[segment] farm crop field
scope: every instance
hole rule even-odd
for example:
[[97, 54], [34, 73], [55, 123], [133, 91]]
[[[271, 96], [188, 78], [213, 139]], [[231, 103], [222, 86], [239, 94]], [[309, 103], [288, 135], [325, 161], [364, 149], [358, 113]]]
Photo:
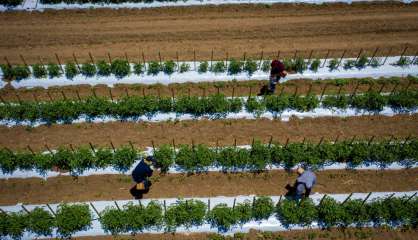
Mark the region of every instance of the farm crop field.
[[[0, 0], [0, 188], [0, 240], [65, 238], [84, 239], [252, 239], [417, 239], [418, 231], [418, 5], [415, 1], [384, 1], [352, 2], [256, 0], [250, 3], [237, 0], [213, 1], [144, 1]], [[317, 176], [310, 193], [298, 199], [290, 186], [311, 171]], [[267, 92], [276, 69], [271, 62], [280, 59], [287, 74], [281, 77], [273, 92]], [[152, 167], [153, 173], [140, 172], [146, 181], [138, 180], [137, 166]], [[140, 195], [134, 196], [142, 188], [146, 188]]]

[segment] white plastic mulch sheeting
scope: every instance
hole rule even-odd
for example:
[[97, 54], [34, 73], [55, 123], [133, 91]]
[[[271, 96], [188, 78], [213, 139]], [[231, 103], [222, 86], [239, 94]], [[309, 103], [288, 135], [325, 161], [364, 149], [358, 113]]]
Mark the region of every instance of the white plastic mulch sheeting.
[[[373, 2], [378, 0], [189, 0], [185, 1], [179, 0], [175, 2], [161, 2], [155, 1], [151, 3], [136, 3], [130, 2], [115, 4], [101, 4], [99, 3], [95, 4], [91, 3], [81, 4], [67, 4], [63, 2], [59, 4], [43, 4], [35, 0], [24, 0], [21, 5], [9, 9], [2, 5], [0, 5], [0, 11], [13, 10], [42, 11], [48, 9], [54, 9], [58, 10], [65, 9], [79, 9], [102, 8], [111, 8], [115, 9], [124, 8], [139, 8], [137, 9], [146, 8], [168, 7], [191, 6], [213, 5], [236, 4], [263, 4], [286, 3], [302, 3], [313, 4], [336, 3], [345, 3], [350, 4], [354, 2]], [[398, 2], [407, 3], [411, 3], [416, 0], [398, 0]]]
[[[222, 233], [226, 235], [230, 235], [236, 232], [247, 232], [251, 229], [266, 231], [285, 231], [293, 229], [304, 229], [319, 228], [318, 222], [314, 222], [309, 226], [305, 226], [293, 225], [287, 228], [273, 215], [268, 218], [269, 219], [258, 221], [254, 220], [240, 226], [239, 225], [233, 226], [229, 231]], [[100, 201], [86, 202], [94, 216], [94, 220], [92, 226], [89, 230], [75, 233], [72, 237], [88, 236], [107, 235], [101, 227], [98, 216], [92, 206], [92, 204], [99, 213], [107, 207], [116, 207], [116, 203], [120, 207], [132, 201], [135, 204], [139, 204], [137, 200], [118, 200], [120, 201]], [[201, 200], [207, 204], [210, 200], [210, 209], [211, 209], [218, 204], [225, 203], [229, 206], [232, 207], [234, 203], [240, 203], [246, 200], [253, 201], [254, 195], [247, 196], [225, 197], [224, 196], [205, 198], [207, 197], [197, 198], [184, 198], [184, 200], [192, 199]], [[418, 192], [416, 191], [412, 191], [408, 192], [375, 192], [371, 194], [367, 200], [369, 202], [379, 198], [383, 198], [391, 196], [395, 197], [412, 196]], [[187, 229], [183, 227], [178, 227], [175, 232], [182, 233], [205, 232], [218, 232], [218, 229], [213, 227], [208, 223], [204, 223], [203, 225], [191, 227]], [[146, 199], [140, 200], [141, 204], [146, 205], [152, 200], [156, 200], [162, 204], [166, 201], [166, 206], [170, 206], [171, 204], [175, 204], [178, 199], [174, 198], [167, 198], [165, 199]], [[18, 204], [14, 206], [3, 206], [1, 207], [4, 211], [13, 212], [23, 211], [22, 204]], [[340, 202], [344, 201], [351, 194], [327, 194], [327, 196], [331, 197]], [[320, 200], [324, 197], [324, 194], [315, 193], [309, 197], [313, 200], [315, 204], [319, 204]], [[353, 193], [350, 199], [365, 199], [370, 193]], [[30, 211], [37, 207], [41, 207], [46, 210], [50, 211], [46, 205], [39, 204], [37, 205], [24, 205], [25, 208]], [[164, 233], [163, 229], [157, 230], [144, 230], [144, 233]], [[34, 239], [36, 236], [26, 232], [24, 235], [23, 239]], [[281, 196], [270, 196], [275, 204], [281, 199]], [[52, 211], [56, 212], [58, 204], [50, 204]], [[54, 232], [54, 238], [58, 235]]]
[[[54, 78], [37, 79], [32, 76], [26, 79], [18, 81], [12, 81], [11, 84], [14, 88], [30, 88], [39, 87], [46, 88], [54, 86], [63, 86], [87, 84], [92, 86], [100, 84], [106, 85], [112, 87], [116, 84], [162, 84], [167, 85], [171, 83], [202, 82], [230, 81], [233, 80], [241, 81], [252, 80], [269, 80], [269, 73], [258, 70], [251, 77], [245, 72], [234, 75], [228, 75], [228, 73], [216, 73], [210, 72], [202, 73], [198, 73], [199, 62], [196, 62], [196, 69], [193, 62], [187, 62], [191, 67], [191, 71], [183, 73], [176, 72], [169, 76], [162, 72], [155, 76], [151, 75], [143, 74], [139, 76], [133, 73], [120, 79], [112, 75], [107, 77], [93, 76], [95, 77], [87, 77], [78, 75], [72, 79], [67, 79], [64, 74], [60, 77]], [[389, 77], [405, 77], [409, 75], [418, 76], [418, 65], [400, 66], [394, 65], [401, 57], [389, 57], [384, 65], [377, 67], [368, 66], [362, 69], [353, 68], [345, 70], [343, 66], [346, 60], [356, 60], [352, 58], [344, 58], [338, 69], [332, 71], [327, 67], [330, 59], [326, 60], [325, 67], [319, 68], [316, 73], [308, 69], [302, 73], [290, 74], [285, 78], [280, 81], [283, 82], [294, 79], [310, 79], [314, 80], [344, 78], [364, 78], [368, 77], [372, 78]], [[383, 64], [384, 58], [377, 58]], [[321, 59], [321, 67], [326, 59]], [[415, 57], [409, 56], [410, 60]], [[2, 75], [0, 70], [0, 77]]]
[[[398, 170], [408, 168], [418, 168], [418, 162], [407, 166], [401, 162], [393, 163], [383, 166], [376, 163], [366, 162], [359, 165], [354, 168], [345, 163], [326, 162], [323, 166], [318, 166], [318, 170], [341, 170], [345, 169], [366, 170]], [[42, 174], [34, 169], [32, 170], [17, 170], [12, 173], [6, 173], [0, 172], [0, 179], [19, 178], [31, 178], [33, 177], [47, 179], [47, 178], [63, 176], [70, 176], [70, 172], [59, 172], [50, 170]], [[112, 167], [109, 167], [97, 169], [89, 169], [78, 175], [79, 176], [106, 175], [104, 174], [121, 174], [130, 175], [141, 159], [137, 159], [126, 172], [122, 172]], [[187, 172], [178, 165], [174, 165], [169, 168], [168, 173], [174, 174], [179, 173], [185, 173]], [[266, 167], [266, 170], [283, 170], [286, 168], [282, 165], [272, 164]], [[225, 170], [219, 166], [211, 166], [205, 170], [209, 172], [221, 172]], [[140, 153], [141, 156], [153, 155], [153, 147], [147, 147], [146, 150]], [[229, 170], [229, 172], [248, 172], [253, 170], [247, 169], [236, 168], [238, 169]], [[237, 148], [250, 148], [250, 145], [243, 145], [241, 146], [237, 146]], [[291, 169], [295, 169], [300, 165], [297, 165]], [[49, 154], [46, 151], [45, 154]]]

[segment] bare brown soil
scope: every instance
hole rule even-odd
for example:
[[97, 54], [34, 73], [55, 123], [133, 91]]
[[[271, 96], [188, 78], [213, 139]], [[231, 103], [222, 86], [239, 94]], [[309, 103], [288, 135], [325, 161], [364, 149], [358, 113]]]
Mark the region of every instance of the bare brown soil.
[[[327, 240], [331, 239], [336, 240], [357, 240], [361, 239], [374, 240], [385, 240], [389, 239], [406, 240], [415, 240], [418, 233], [417, 230], [386, 229], [384, 228], [364, 228], [360, 229], [356, 228], [350, 228], [346, 229], [315, 230], [297, 230], [278, 232], [262, 232], [251, 230], [250, 233], [246, 234], [244, 238], [237, 238], [235, 239], [250, 240], [269, 240], [273, 239], [294, 240], [310, 239], [321, 240]], [[171, 240], [204, 240], [209, 239], [213, 234], [204, 233], [176, 234], [140, 234], [133, 236], [120, 236], [116, 237], [108, 236], [84, 237], [78, 237], [74, 239], [87, 240], [99, 240], [122, 239], [128, 239]]]
[[[133, 184], [130, 176], [122, 175], [99, 175], [95, 176], [73, 178], [68, 176], [51, 178], [45, 180], [37, 178], [0, 180], [0, 204], [4, 205], [20, 203], [28, 204], [83, 201], [128, 199], [132, 198], [129, 191]], [[254, 194], [259, 195], [281, 195], [286, 193], [285, 186], [294, 182], [297, 174], [276, 170], [257, 174], [249, 173], [226, 174], [215, 172], [195, 175], [177, 174], [170, 174], [164, 175], [154, 174], [151, 180], [153, 184], [149, 193], [143, 196], [147, 198], [223, 196], [230, 196]], [[329, 193], [363, 192], [378, 191], [412, 191], [418, 189], [418, 169], [409, 169], [405, 170], [366, 170], [362, 171], [342, 170], [317, 171], [317, 183], [312, 192]]]
[[[262, 81], [252, 80], [239, 82], [232, 81], [222, 82], [216, 82], [190, 83], [163, 85], [162, 84], [146, 85], [141, 84], [125, 85], [121, 84], [110, 88], [104, 85], [100, 85], [93, 87], [86, 85], [55, 87], [47, 89], [40, 88], [28, 89], [14, 89], [11, 87], [7, 87], [0, 90], [0, 95], [4, 101], [52, 101], [62, 99], [81, 99], [94, 95], [107, 98], [118, 99], [125, 96], [141, 96], [148, 95], [174, 97], [183, 95], [202, 96], [219, 93], [229, 96], [243, 96], [256, 95], [260, 90], [262, 86], [267, 84], [269, 81]], [[382, 78], [378, 80], [366, 79], [360, 79], [332, 80], [313, 81], [311, 80], [292, 80], [279, 85], [276, 90], [276, 94], [286, 93], [291, 94], [305, 94], [309, 92], [316, 94], [349, 93], [359, 93], [367, 91], [371, 89], [384, 92], [390, 92], [394, 90], [409, 89], [418, 89], [418, 82], [411, 81], [406, 78]], [[395, 79], [399, 81], [398, 85]], [[346, 84], [341, 83], [346, 81]]]
[[284, 144], [288, 138], [292, 141], [302, 141], [304, 137], [309, 141], [318, 142], [322, 136], [327, 140], [334, 140], [338, 135], [340, 140], [357, 136], [357, 139], [376, 136], [376, 139], [388, 138], [392, 135], [398, 138], [404, 138], [409, 135], [418, 136], [418, 114], [414, 115], [398, 115], [393, 117], [377, 116], [367, 116], [344, 118], [335, 117], [296, 119], [292, 119], [288, 122], [263, 119], [253, 120], [220, 120], [214, 121], [208, 120], [150, 123], [115, 122], [94, 124], [90, 123], [63, 125], [42, 126], [34, 128], [20, 126], [11, 128], [0, 126], [0, 146], [7, 147], [11, 149], [25, 149], [29, 144], [33, 150], [45, 150], [45, 143], [51, 148], [71, 144], [76, 145], [86, 145], [90, 142], [97, 146], [105, 146], [110, 147], [110, 140], [115, 146], [126, 145], [130, 140], [136, 146], [142, 148], [150, 145], [153, 140], [156, 145], [171, 143], [174, 138], [176, 144], [202, 143], [214, 146], [218, 140], [220, 145], [232, 145], [235, 138], [238, 144], [250, 144], [253, 137], [267, 143], [272, 135], [274, 141]]
[[[406, 54], [414, 54], [418, 45], [418, 3], [404, 4], [394, 2], [374, 3], [306, 5], [301, 4], [249, 5], [233, 5], [148, 9], [141, 10], [121, 9], [80, 10], [33, 12], [9, 12], [0, 14], [0, 28], [4, 34], [0, 35], [0, 54], [8, 57], [12, 63], [23, 63], [18, 54], [23, 54], [27, 63], [39, 63], [39, 55], [44, 63], [50, 61], [56, 62], [55, 53], [60, 56], [62, 62], [73, 59], [72, 54], [76, 53], [79, 62], [90, 61], [88, 51], [97, 59], [108, 59], [107, 52], [111, 52], [111, 58], [125, 57], [125, 51], [129, 59], [133, 61], [143, 60], [140, 53], [144, 51], [146, 60], [159, 59], [158, 52], [162, 53], [162, 59], [176, 59], [177, 51], [181, 60], [194, 60], [194, 50], [197, 60], [210, 59], [212, 48], [214, 52], [214, 59], [224, 59], [228, 57], [241, 58], [246, 51], [247, 57], [260, 58], [262, 49], [264, 58], [276, 56], [280, 49], [282, 56], [294, 56], [294, 51], [299, 50], [298, 55], [308, 56], [310, 51], [314, 50], [314, 56], [325, 56], [328, 50], [332, 50], [330, 56], [340, 57], [344, 49], [350, 50], [345, 56], [357, 56], [360, 49], [365, 49], [370, 56], [376, 47], [381, 47], [377, 55], [399, 55], [406, 43], [411, 47]], [[394, 51], [388, 51], [392, 46]]]

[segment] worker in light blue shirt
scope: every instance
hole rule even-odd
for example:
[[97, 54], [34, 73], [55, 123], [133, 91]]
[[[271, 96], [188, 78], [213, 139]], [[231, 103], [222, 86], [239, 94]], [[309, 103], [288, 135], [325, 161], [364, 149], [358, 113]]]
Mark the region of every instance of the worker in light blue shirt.
[[308, 198], [310, 194], [312, 189], [316, 183], [316, 176], [312, 171], [303, 169], [302, 167], [298, 167], [297, 171], [298, 177], [295, 184], [295, 199], [299, 200], [303, 198]]

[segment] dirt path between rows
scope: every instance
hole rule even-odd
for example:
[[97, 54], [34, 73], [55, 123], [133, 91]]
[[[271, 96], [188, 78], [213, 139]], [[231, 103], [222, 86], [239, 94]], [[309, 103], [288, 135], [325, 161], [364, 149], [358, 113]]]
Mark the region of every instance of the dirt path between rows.
[[[20, 203], [44, 203], [84, 201], [95, 200], [106, 200], [131, 199], [129, 191], [133, 184], [130, 176], [122, 175], [97, 175], [99, 176], [80, 177], [76, 180], [71, 176], [51, 178], [45, 181], [39, 178], [0, 180], [0, 205], [4, 205]], [[276, 170], [261, 174], [245, 173], [230, 174], [218, 173], [210, 173], [187, 176], [186, 174], [169, 174], [164, 176], [156, 174], [152, 177], [153, 186], [145, 198], [164, 198], [218, 196], [230, 196], [254, 194], [259, 195], [280, 195], [286, 193], [285, 186], [294, 182], [297, 174]], [[375, 191], [409, 191], [418, 190], [418, 169], [410, 169], [406, 170], [368, 170], [363, 171], [337, 170], [317, 171], [317, 184], [312, 192], [327, 193], [366, 192]]]
[[[379, 228], [349, 228], [345, 229], [340, 229], [318, 230], [314, 229], [304, 230], [297, 230], [274, 232], [274, 233], [251, 230], [250, 233], [246, 234], [244, 238], [234, 238], [232, 239], [253, 240], [269, 240], [273, 239], [300, 240], [304, 239], [327, 240], [331, 239], [334, 240], [357, 240], [361, 239], [380, 240], [394, 239], [401, 240], [415, 240], [418, 233], [417, 230], [409, 229], [410, 230], [401, 229]], [[168, 233], [164, 234], [138, 234], [134, 236], [118, 236], [117, 239], [127, 239], [131, 240], [136, 239], [161, 240], [206, 240], [214, 234], [206, 233], [189, 233], [185, 234], [177, 233], [175, 234]], [[94, 237], [76, 237], [73, 239], [88, 240], [110, 240], [116, 238], [113, 236], [96, 236]]]
[[[229, 96], [244, 96], [255, 95], [260, 92], [262, 86], [268, 84], [268, 81], [253, 80], [249, 81], [239, 81], [190, 83], [163, 85], [162, 84], [148, 85], [137, 84], [127, 85], [120, 84], [110, 88], [104, 85], [100, 85], [92, 87], [89, 85], [83, 85], [59, 87], [55, 87], [46, 89], [41, 88], [27, 89], [14, 89], [9, 86], [0, 90], [0, 95], [3, 100], [7, 102], [11, 101], [15, 102], [22, 101], [54, 101], [62, 99], [71, 99], [75, 100], [82, 99], [96, 95], [97, 96], [115, 100], [125, 96], [140, 96], [149, 95], [170, 97], [185, 96], [189, 95], [194, 96], [206, 96], [212, 94], [220, 93]], [[377, 80], [367, 79], [323, 80], [319, 81], [315, 81], [303, 79], [297, 80], [293, 80], [282, 83], [276, 88], [276, 94], [286, 93], [289, 94], [306, 94], [309, 92], [316, 94], [335, 94], [339, 93], [344, 94], [361, 93], [370, 90], [385, 92], [390, 92], [394, 90], [409, 89], [414, 90], [418, 89], [418, 81], [415, 80], [410, 82], [410, 78], [382, 78]]]
[[171, 122], [149, 123], [115, 122], [94, 124], [90, 123], [63, 125], [42, 126], [34, 128], [20, 126], [11, 128], [0, 126], [0, 146], [7, 147], [11, 149], [25, 149], [29, 144], [32, 149], [46, 151], [45, 144], [48, 144], [51, 149], [59, 146], [73, 144], [73, 146], [86, 145], [90, 142], [97, 146], [105, 146], [110, 147], [110, 140], [115, 146], [126, 145], [131, 141], [137, 147], [151, 146], [153, 140], [156, 146], [163, 144], [171, 144], [174, 138], [176, 144], [202, 143], [215, 146], [218, 139], [220, 145], [233, 145], [235, 138], [238, 144], [250, 144], [253, 137], [267, 143], [272, 135], [274, 142], [285, 143], [288, 137], [292, 141], [302, 141], [304, 137], [308, 140], [317, 142], [323, 137], [327, 140], [334, 140], [338, 135], [340, 140], [356, 136], [360, 138], [369, 138], [373, 136], [377, 139], [388, 138], [392, 135], [398, 138], [404, 138], [409, 135], [418, 136], [418, 114], [413, 115], [397, 115], [393, 117], [377, 116], [367, 116], [344, 118], [335, 117], [296, 119], [292, 119], [288, 122], [274, 121], [265, 119], [251, 120], [204, 120]]
[[2, 56], [8, 56], [11, 63], [23, 63], [18, 54], [23, 54], [27, 63], [39, 62], [39, 56], [43, 56], [43, 62], [56, 61], [55, 52], [61, 56], [61, 61], [72, 60], [75, 52], [80, 62], [91, 61], [88, 54], [89, 50], [95, 58], [107, 58], [107, 52], [111, 52], [111, 57], [125, 57], [125, 52], [132, 61], [142, 59], [140, 53], [144, 50], [146, 60], [153, 59], [157, 60], [159, 50], [163, 59], [175, 59], [178, 51], [180, 60], [194, 60], [194, 50], [197, 60], [210, 59], [214, 48], [214, 59], [225, 59], [228, 51], [228, 57], [241, 58], [246, 51], [247, 57], [260, 58], [262, 49], [264, 58], [276, 56], [279, 49], [282, 56], [293, 56], [295, 50], [307, 57], [311, 50], [315, 50], [314, 55], [325, 57], [327, 50], [332, 50], [330, 56], [341, 56], [344, 49], [351, 49], [345, 56], [356, 56], [362, 47], [371, 55], [376, 47], [380, 47], [379, 55], [388, 54], [390, 47], [395, 47], [390, 55], [400, 55], [405, 43], [411, 46], [406, 54], [414, 54], [418, 45], [418, 3], [403, 4], [395, 2], [375, 3], [331, 4], [313, 5], [309, 4], [241, 5], [231, 5], [196, 7], [165, 8], [136, 10], [132, 9], [69, 10], [38, 12], [8, 12], [0, 14], [0, 28], [4, 34], [0, 35], [0, 52]]

